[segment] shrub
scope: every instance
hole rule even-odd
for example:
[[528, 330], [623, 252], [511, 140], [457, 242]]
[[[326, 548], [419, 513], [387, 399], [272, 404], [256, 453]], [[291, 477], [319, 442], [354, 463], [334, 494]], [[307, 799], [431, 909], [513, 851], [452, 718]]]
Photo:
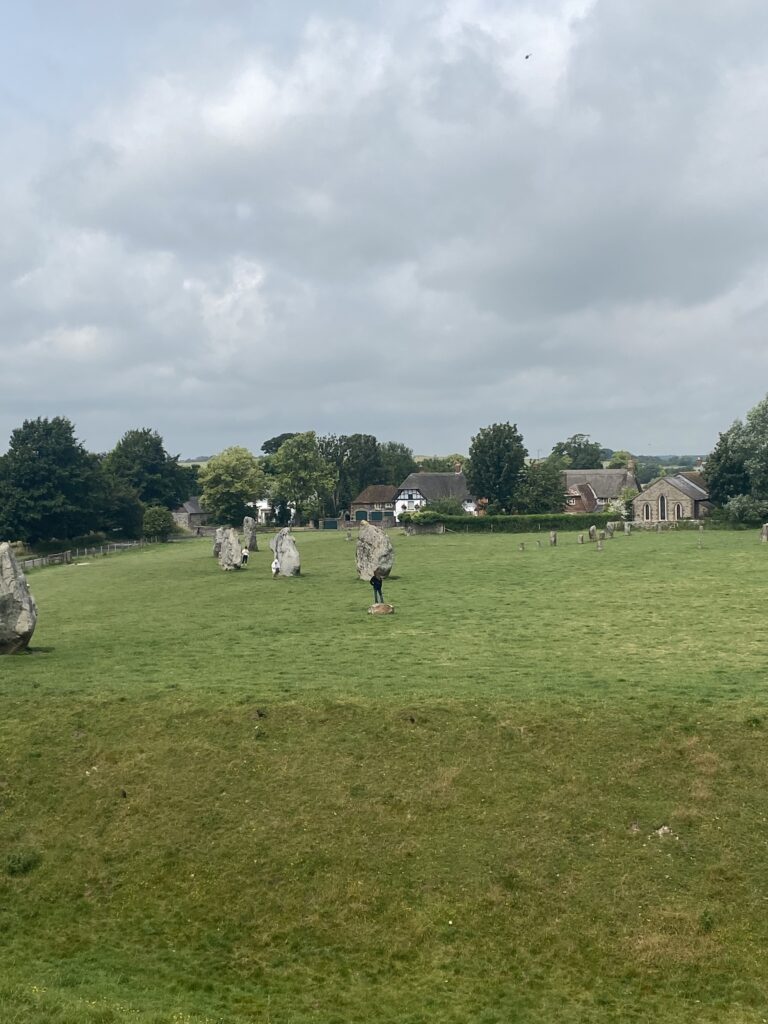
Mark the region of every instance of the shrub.
[[158, 506], [151, 506], [145, 511], [143, 522], [143, 531], [145, 538], [154, 539], [165, 542], [175, 529], [173, 517], [169, 509]]
[[4, 859], [4, 863], [5, 873], [10, 876], [22, 876], [29, 873], [39, 866], [42, 861], [42, 856], [38, 851], [27, 849], [9, 852]]
[[528, 515], [487, 515], [479, 517], [467, 516], [447, 516], [427, 509], [423, 512], [405, 513], [401, 515], [399, 520], [401, 524], [428, 525], [441, 522], [450, 530], [470, 532], [491, 532], [528, 533], [543, 530], [555, 530], [566, 531], [587, 530], [592, 524], [600, 530], [617, 517], [608, 514], [592, 515], [571, 515], [559, 513]]

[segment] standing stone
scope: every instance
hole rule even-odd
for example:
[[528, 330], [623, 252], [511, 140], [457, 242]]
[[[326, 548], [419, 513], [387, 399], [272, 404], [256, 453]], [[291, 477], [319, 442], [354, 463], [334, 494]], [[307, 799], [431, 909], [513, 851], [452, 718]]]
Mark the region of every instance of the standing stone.
[[603, 541], [602, 539], [598, 539], [597, 544], [597, 550], [598, 552], [602, 552], [604, 548]]
[[555, 530], [551, 530], [549, 536], [549, 544], [553, 547], [557, 545], [557, 533]]
[[597, 538], [597, 531], [595, 526], [591, 525], [588, 530], [589, 538], [589, 542], [594, 542]]
[[525, 552], [525, 546], [524, 542], [520, 542], [518, 546], [518, 550], [521, 552]]
[[17, 561], [9, 543], [5, 542], [0, 545], [0, 654], [11, 654], [24, 650], [28, 645], [35, 628], [37, 617], [36, 603], [30, 592], [23, 572]]
[[578, 544], [584, 544], [584, 534], [582, 533], [578, 535]]
[[216, 529], [213, 547], [213, 557], [219, 557], [225, 534], [225, 528], [220, 527]]
[[252, 517], [246, 516], [243, 521], [244, 547], [251, 551], [258, 551], [257, 535], [256, 528], [256, 522]]
[[[762, 525], [760, 536], [762, 543], [768, 543], [768, 523]], [[700, 531], [702, 528], [700, 526]]]
[[358, 536], [356, 551], [356, 564], [358, 576], [361, 580], [369, 581], [375, 572], [382, 578], [389, 577], [394, 561], [394, 552], [391, 542], [383, 530], [365, 521], [361, 521]]
[[598, 541], [604, 541], [606, 538], [606, 532], [605, 530], [601, 530], [599, 531], [598, 532]]
[[631, 532], [632, 528], [631, 523], [625, 521], [624, 526], [624, 532], [627, 536], [631, 535]]
[[220, 546], [219, 559], [219, 566], [225, 571], [239, 570], [242, 565], [242, 549], [239, 538], [238, 532], [233, 528], [228, 528], [223, 530], [223, 538]]
[[285, 527], [271, 538], [269, 545], [280, 565], [279, 575], [287, 577], [299, 576], [301, 567], [300, 556], [289, 527]]
[[608, 539], [614, 539], [614, 527], [613, 523], [608, 523], [606, 526], [606, 532]]
[[541, 549], [541, 541], [537, 539], [536, 543], [537, 545], [537, 549]]

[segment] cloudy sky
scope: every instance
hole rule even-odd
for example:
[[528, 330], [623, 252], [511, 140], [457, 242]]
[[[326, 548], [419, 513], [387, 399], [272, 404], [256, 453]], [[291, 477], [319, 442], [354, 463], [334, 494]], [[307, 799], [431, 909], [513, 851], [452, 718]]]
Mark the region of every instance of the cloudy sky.
[[158, 428], [170, 451], [196, 457], [238, 443], [257, 450], [264, 439], [285, 430], [360, 431], [408, 443], [419, 453], [465, 451], [477, 428], [498, 421], [516, 421], [532, 455], [579, 431], [615, 449], [706, 454], [721, 431], [768, 392], [768, 62], [768, 7], [763, 0], [528, 0], [210, 0], [32, 0], [6, 9], [0, 48], [1, 213], [0, 258], [1, 449], [25, 417], [67, 415], [89, 450], [107, 450], [128, 428]]

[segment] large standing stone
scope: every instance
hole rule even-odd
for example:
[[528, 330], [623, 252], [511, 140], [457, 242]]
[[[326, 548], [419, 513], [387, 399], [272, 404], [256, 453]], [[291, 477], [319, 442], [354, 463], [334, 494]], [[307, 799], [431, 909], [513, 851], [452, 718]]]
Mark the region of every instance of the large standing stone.
[[30, 592], [23, 572], [17, 561], [9, 543], [0, 543], [0, 654], [8, 654], [20, 651], [27, 647], [34, 631], [37, 618], [37, 610], [35, 602]]
[[221, 550], [225, 534], [225, 528], [219, 526], [216, 530], [213, 547], [213, 557], [219, 557]]
[[383, 530], [365, 521], [361, 521], [359, 529], [356, 552], [356, 561], [358, 578], [369, 581], [375, 572], [382, 578], [389, 577], [394, 561], [394, 552], [391, 542]]
[[228, 528], [223, 531], [223, 536], [220, 548], [219, 557], [219, 565], [225, 571], [229, 571], [240, 569], [242, 565], [242, 549], [240, 543], [238, 532], [233, 528]]
[[290, 577], [300, 575], [301, 564], [300, 555], [289, 527], [285, 527], [271, 538], [269, 545], [280, 565], [279, 575]]
[[243, 521], [244, 546], [250, 551], [258, 551], [257, 535], [256, 526], [256, 522], [252, 517], [246, 516]]

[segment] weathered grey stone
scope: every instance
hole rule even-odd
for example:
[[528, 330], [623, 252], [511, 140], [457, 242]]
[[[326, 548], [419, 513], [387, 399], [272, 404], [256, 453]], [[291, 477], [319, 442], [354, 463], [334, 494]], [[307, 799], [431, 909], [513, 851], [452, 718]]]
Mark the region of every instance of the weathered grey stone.
[[768, 523], [762, 525], [761, 531], [761, 535], [760, 533], [762, 543], [768, 543]]
[[592, 525], [589, 528], [588, 533], [589, 537], [589, 541], [592, 542], [596, 541], [597, 537], [597, 530], [596, 526]]
[[10, 545], [5, 542], [0, 545], [0, 654], [10, 654], [24, 650], [28, 645], [34, 631], [37, 619], [37, 608], [33, 597], [29, 590], [24, 574], [15, 557]]
[[614, 526], [611, 522], [606, 525], [606, 534], [609, 539], [614, 539]]
[[382, 578], [389, 577], [394, 561], [394, 551], [391, 543], [384, 531], [366, 521], [362, 521], [359, 528], [356, 552], [356, 565], [359, 578], [368, 581], [376, 572]]
[[242, 565], [242, 548], [239, 539], [238, 532], [233, 528], [228, 528], [223, 531], [223, 536], [220, 547], [219, 558], [219, 565], [225, 571], [239, 570]]
[[225, 528], [221, 527], [216, 529], [212, 553], [214, 557], [219, 557], [225, 533]]
[[280, 565], [279, 575], [289, 577], [300, 575], [301, 564], [300, 555], [289, 527], [285, 527], [270, 539], [269, 545]]
[[368, 612], [369, 614], [378, 615], [394, 614], [395, 610], [394, 607], [387, 603], [375, 603], [369, 607]]
[[256, 522], [252, 517], [246, 516], [243, 521], [243, 526], [244, 546], [250, 551], [258, 551], [257, 535], [256, 526]]
[[624, 531], [625, 535], [631, 535], [632, 527], [631, 523], [629, 522], [625, 522], [624, 525]]
[[584, 534], [582, 533], [578, 535], [578, 544], [584, 544]]
[[520, 542], [518, 546], [518, 550], [521, 552], [525, 552], [525, 544], [524, 542]]
[[549, 536], [549, 540], [550, 546], [557, 546], [557, 533], [555, 530], [551, 530]]
[[605, 530], [601, 530], [599, 531], [598, 532], [598, 541], [604, 541], [606, 538], [606, 532]]
[[603, 541], [602, 539], [598, 539], [597, 544], [597, 551], [603, 551], [604, 545], [603, 546]]

